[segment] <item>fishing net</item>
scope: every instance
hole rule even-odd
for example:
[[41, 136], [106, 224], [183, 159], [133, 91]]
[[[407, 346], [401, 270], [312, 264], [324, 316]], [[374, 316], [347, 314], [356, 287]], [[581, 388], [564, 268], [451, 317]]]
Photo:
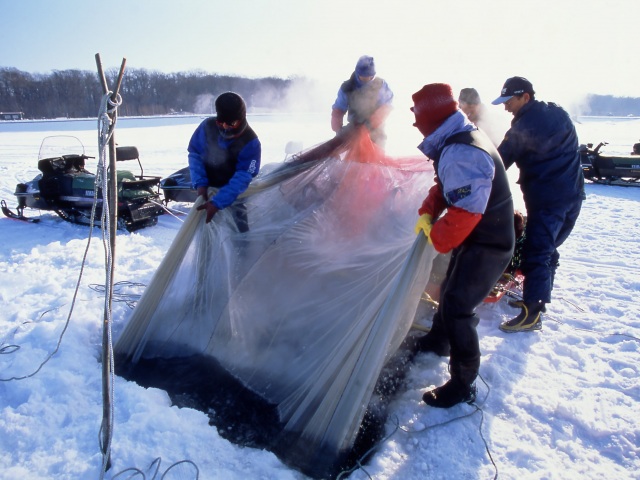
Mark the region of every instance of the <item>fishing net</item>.
[[[423, 236], [413, 233], [417, 210], [433, 181], [433, 169], [424, 157], [388, 158], [361, 132], [357, 132], [329, 151], [312, 150], [262, 172], [234, 205], [217, 213], [208, 225], [203, 212], [195, 210], [202, 200], [197, 200], [114, 346], [117, 363], [132, 364], [150, 358], [176, 359], [195, 355], [211, 358], [250, 391], [275, 406], [282, 430], [270, 447], [285, 461], [309, 474], [328, 475], [351, 449], [381, 371], [408, 333], [427, 282], [435, 252]], [[217, 382], [213, 375], [202, 382]]]

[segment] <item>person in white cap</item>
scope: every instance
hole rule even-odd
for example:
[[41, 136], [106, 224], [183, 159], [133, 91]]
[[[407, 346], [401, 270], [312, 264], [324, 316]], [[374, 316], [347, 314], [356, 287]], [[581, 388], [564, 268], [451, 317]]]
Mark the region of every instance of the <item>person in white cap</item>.
[[486, 134], [496, 146], [500, 143], [508, 126], [506, 122], [499, 113], [495, 114], [482, 102], [479, 93], [475, 88], [468, 87], [460, 89], [458, 100], [460, 108], [474, 124]]

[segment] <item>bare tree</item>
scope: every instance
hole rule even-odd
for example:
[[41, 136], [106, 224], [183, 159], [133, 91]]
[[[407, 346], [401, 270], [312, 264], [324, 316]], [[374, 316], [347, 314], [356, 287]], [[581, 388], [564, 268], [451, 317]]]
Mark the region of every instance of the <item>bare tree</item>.
[[[247, 100], [248, 107], [270, 109], [277, 108], [291, 84], [291, 80], [272, 77], [252, 79], [232, 76], [212, 74], [200, 71], [182, 72], [168, 74], [144, 69], [126, 70], [120, 93], [124, 101], [119, 111], [122, 116], [160, 115], [178, 112], [212, 113], [213, 98], [226, 91], [235, 91]], [[27, 118], [80, 118], [95, 117], [98, 111], [101, 94], [101, 88], [96, 74], [92, 72], [73, 70], [54, 71], [48, 74], [32, 74], [12, 68], [0, 68], [0, 111], [23, 111]], [[118, 71], [105, 71], [109, 84], [114, 84]]]

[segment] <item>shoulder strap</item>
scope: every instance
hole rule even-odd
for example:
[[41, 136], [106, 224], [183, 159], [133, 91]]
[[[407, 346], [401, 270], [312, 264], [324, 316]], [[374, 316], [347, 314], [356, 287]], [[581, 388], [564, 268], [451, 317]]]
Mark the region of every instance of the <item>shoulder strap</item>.
[[455, 134], [448, 138], [444, 143], [444, 147], [455, 143], [466, 144], [482, 150], [491, 156], [495, 160], [503, 161], [494, 145], [484, 133], [478, 130], [474, 130], [472, 131], [466, 131]]

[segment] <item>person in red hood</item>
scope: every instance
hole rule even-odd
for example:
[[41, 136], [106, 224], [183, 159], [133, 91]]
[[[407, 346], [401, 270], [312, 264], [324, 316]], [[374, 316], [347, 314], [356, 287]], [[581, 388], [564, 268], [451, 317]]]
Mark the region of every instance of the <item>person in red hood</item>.
[[435, 183], [418, 211], [420, 216], [415, 228], [417, 234], [423, 233], [439, 253], [451, 253], [451, 259], [441, 289], [438, 308], [434, 316], [431, 330], [418, 340], [418, 350], [449, 357], [450, 380], [443, 385], [425, 393], [422, 400], [430, 406], [448, 408], [462, 402], [474, 402], [476, 395], [475, 380], [478, 374], [480, 362], [480, 346], [476, 328], [479, 321], [475, 309], [490, 292], [511, 260], [515, 243], [513, 202], [504, 166], [494, 144], [459, 110], [450, 85], [442, 83], [433, 83], [425, 86], [413, 95], [415, 125], [425, 138], [418, 148], [435, 163]]

